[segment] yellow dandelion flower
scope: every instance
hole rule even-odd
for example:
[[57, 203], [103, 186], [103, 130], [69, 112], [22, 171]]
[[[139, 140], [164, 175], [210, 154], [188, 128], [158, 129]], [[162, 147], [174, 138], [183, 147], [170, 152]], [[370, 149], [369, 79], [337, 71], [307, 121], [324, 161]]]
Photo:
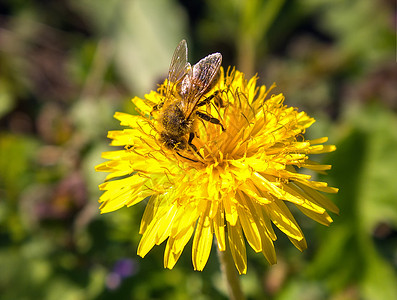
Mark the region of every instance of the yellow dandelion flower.
[[155, 246], [167, 241], [164, 257], [164, 267], [172, 269], [189, 241], [193, 236], [192, 258], [194, 270], [203, 270], [209, 257], [214, 238], [220, 251], [224, 251], [229, 248], [238, 271], [241, 275], [247, 271], [246, 242], [257, 252], [262, 252], [271, 265], [277, 262], [273, 242], [277, 239], [272, 225], [279, 228], [300, 251], [307, 247], [303, 233], [286, 204], [291, 203], [309, 217], [322, 224], [328, 225], [333, 221], [326, 210], [338, 214], [338, 209], [323, 193], [337, 193], [337, 189], [322, 182], [311, 180], [311, 176], [297, 172], [300, 167], [320, 172], [330, 169], [330, 165], [319, 164], [309, 159], [308, 155], [335, 151], [335, 145], [322, 145], [327, 141], [327, 137], [306, 141], [302, 134], [316, 121], [305, 113], [283, 104], [284, 98], [282, 94], [268, 96], [273, 87], [256, 86], [257, 77], [246, 80], [243, 73], [236, 70], [226, 72], [220, 67], [220, 77], [216, 85], [202, 97], [213, 101], [198, 108], [205, 114], [220, 121], [216, 122], [195, 121], [193, 138], [186, 136], [189, 144], [171, 149], [162, 138], [159, 122], [160, 114], [154, 111], [152, 107], [162, 105], [168, 85], [167, 80], [157, 90], [145, 95], [145, 99], [135, 97], [132, 101], [140, 114], [115, 113], [115, 118], [128, 128], [120, 131], [110, 131], [108, 135], [113, 146], [124, 146], [122, 150], [106, 152], [102, 154], [107, 161], [97, 166], [96, 170], [110, 173], [103, 184], [99, 186], [104, 192], [100, 198], [102, 213], [112, 212], [125, 206], [131, 206], [148, 198], [140, 229], [141, 238], [137, 254], [143, 257]]

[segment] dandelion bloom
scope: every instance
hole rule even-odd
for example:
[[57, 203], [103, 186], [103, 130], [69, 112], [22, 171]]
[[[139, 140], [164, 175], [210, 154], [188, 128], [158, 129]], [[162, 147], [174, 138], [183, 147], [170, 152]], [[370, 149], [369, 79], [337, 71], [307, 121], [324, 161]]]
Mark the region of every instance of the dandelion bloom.
[[193, 237], [192, 258], [194, 270], [202, 270], [207, 262], [215, 236], [216, 244], [220, 251], [230, 250], [239, 274], [247, 273], [246, 242], [257, 252], [262, 252], [271, 265], [277, 262], [273, 243], [276, 239], [272, 223], [288, 236], [291, 242], [301, 251], [307, 247], [304, 235], [285, 202], [290, 202], [310, 218], [327, 226], [333, 221], [326, 210], [338, 214], [338, 209], [323, 193], [336, 193], [337, 189], [329, 186], [324, 182], [310, 180], [312, 176], [296, 172], [300, 167], [320, 172], [330, 169], [330, 165], [319, 164], [309, 159], [308, 155], [335, 151], [335, 145], [322, 145], [327, 141], [326, 137], [307, 141], [302, 134], [316, 121], [305, 113], [283, 104], [284, 98], [283, 94], [269, 95], [272, 87], [256, 86], [256, 76], [247, 81], [242, 73], [236, 70], [225, 72], [221, 67], [219, 82], [203, 97], [214, 97], [214, 101], [225, 105], [208, 104], [199, 108], [218, 119], [226, 130], [217, 124], [196, 120], [194, 146], [178, 151], [167, 148], [159, 137], [158, 116], [153, 111], [153, 106], [162, 103], [167, 84], [167, 79], [157, 90], [145, 95], [145, 100], [136, 97], [132, 100], [138, 111], [137, 115], [116, 113], [115, 117], [127, 129], [109, 132], [112, 146], [124, 146], [122, 150], [105, 152], [102, 157], [109, 160], [97, 166], [96, 171], [110, 172], [100, 189], [105, 191], [100, 198], [102, 213], [112, 212], [125, 206], [132, 206], [148, 198], [140, 229], [141, 239], [137, 254], [144, 257], [153, 247], [167, 240], [164, 258], [165, 267], [172, 269], [187, 243]]

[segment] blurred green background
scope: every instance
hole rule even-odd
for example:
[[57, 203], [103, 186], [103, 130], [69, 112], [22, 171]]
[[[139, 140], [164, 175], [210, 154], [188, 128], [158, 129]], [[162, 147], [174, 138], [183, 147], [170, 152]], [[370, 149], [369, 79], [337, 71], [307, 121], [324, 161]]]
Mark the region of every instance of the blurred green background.
[[191, 263], [191, 245], [187, 247], [173, 271], [163, 269], [164, 244], [155, 248], [143, 259], [137, 256], [138, 228], [145, 204], [104, 215], [99, 214], [97, 200], [100, 194], [97, 187], [104, 179], [104, 174], [94, 173], [94, 166], [102, 161], [100, 153], [111, 149], [106, 138], [108, 130], [120, 129], [118, 122], [111, 117], [115, 111], [134, 112], [130, 98], [146, 94], [165, 78], [173, 51], [180, 40], [186, 37], [189, 47], [189, 60], [193, 63], [216, 50], [223, 54], [223, 66], [233, 65], [250, 76], [258, 73], [260, 84], [278, 83], [275, 93], [284, 92], [287, 103], [307, 112], [318, 120], [308, 132], [309, 139], [328, 135], [338, 151], [314, 159], [333, 164], [333, 170], [323, 179], [340, 188], [340, 192], [332, 198], [342, 211], [339, 216], [333, 215], [334, 222], [328, 229], [295, 212], [308, 241], [308, 249], [300, 254], [279, 231], [276, 246], [279, 264], [269, 267], [261, 254], [248, 250], [248, 273], [240, 278], [248, 299], [397, 299], [397, 78], [395, 25], [396, 19], [395, 2], [386, 0], [342, 0], [258, 1], [220, 0], [216, 1], [158, 0], [81, 0], [39, 1], [1, 0], [0, 9], [0, 299], [77, 299], [227, 299], [214, 247], [204, 272], [194, 272]]

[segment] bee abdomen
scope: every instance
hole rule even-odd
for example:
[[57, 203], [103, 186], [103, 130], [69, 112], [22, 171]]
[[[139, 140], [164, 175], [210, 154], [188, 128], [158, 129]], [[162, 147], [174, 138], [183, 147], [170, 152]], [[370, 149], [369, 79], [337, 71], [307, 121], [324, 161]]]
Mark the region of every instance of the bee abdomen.
[[184, 115], [182, 111], [179, 107], [179, 106], [174, 104], [167, 107], [164, 111], [162, 119], [162, 125], [165, 131], [172, 133], [172, 136], [182, 136], [189, 132], [190, 127], [191, 123], [189, 120], [186, 120]]

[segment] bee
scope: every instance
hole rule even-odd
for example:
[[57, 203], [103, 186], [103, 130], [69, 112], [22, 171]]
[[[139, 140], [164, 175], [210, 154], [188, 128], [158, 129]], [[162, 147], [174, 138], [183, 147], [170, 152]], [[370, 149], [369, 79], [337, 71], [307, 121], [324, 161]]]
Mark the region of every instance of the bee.
[[194, 127], [197, 118], [216, 124], [220, 125], [223, 131], [225, 130], [220, 121], [208, 114], [198, 110], [198, 107], [208, 104], [213, 97], [204, 98], [203, 95], [211, 89], [217, 78], [222, 59], [221, 53], [214, 53], [207, 56], [202, 59], [192, 67], [187, 60], [188, 51], [186, 41], [182, 40], [175, 49], [169, 68], [167, 84], [164, 101], [153, 107], [154, 111], [158, 110], [159, 114], [158, 120], [160, 127], [159, 133], [160, 135], [159, 140], [169, 149], [178, 151], [187, 149], [188, 145], [197, 153], [197, 147], [191, 143], [195, 136]]

